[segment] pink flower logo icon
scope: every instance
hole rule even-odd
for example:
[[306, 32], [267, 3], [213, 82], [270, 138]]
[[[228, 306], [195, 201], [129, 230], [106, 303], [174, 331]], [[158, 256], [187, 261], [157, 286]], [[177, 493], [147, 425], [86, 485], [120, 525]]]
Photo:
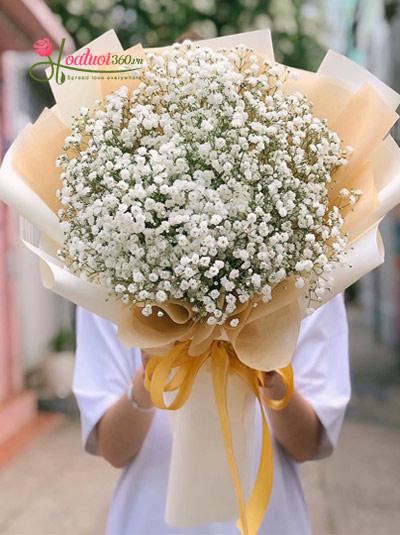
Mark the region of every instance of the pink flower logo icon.
[[33, 45], [34, 52], [43, 57], [48, 56], [50, 56], [53, 50], [53, 47], [51, 42], [49, 38], [45, 37], [47, 38], [37, 40]]

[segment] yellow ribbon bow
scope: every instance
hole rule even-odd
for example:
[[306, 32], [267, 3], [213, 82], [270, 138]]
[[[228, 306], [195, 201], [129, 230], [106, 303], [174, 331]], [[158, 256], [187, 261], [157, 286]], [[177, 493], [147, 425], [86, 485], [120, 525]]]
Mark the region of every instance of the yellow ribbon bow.
[[[166, 356], [154, 356], [148, 362], [145, 373], [145, 386], [150, 393], [153, 404], [160, 409], [177, 410], [184, 405], [190, 394], [196, 375], [207, 360], [211, 358], [211, 367], [215, 399], [222, 430], [227, 458], [237, 499], [240, 516], [237, 526], [243, 535], [256, 535], [265, 514], [272, 490], [273, 472], [273, 457], [271, 437], [265, 415], [263, 400], [267, 406], [275, 410], [283, 409], [289, 402], [293, 392], [293, 374], [291, 365], [277, 370], [286, 387], [285, 396], [279, 400], [273, 400], [262, 396], [259, 387], [264, 385], [264, 374], [245, 365], [238, 359], [231, 344], [221, 340], [215, 340], [205, 352], [195, 357], [188, 354], [190, 341], [178, 342]], [[236, 373], [251, 388], [259, 403], [262, 420], [262, 438], [261, 451], [257, 474], [253, 489], [247, 503], [245, 501], [238, 468], [234, 455], [233, 442], [227, 403], [227, 386], [229, 373]], [[164, 392], [177, 391], [172, 402], [167, 405], [164, 400]]]

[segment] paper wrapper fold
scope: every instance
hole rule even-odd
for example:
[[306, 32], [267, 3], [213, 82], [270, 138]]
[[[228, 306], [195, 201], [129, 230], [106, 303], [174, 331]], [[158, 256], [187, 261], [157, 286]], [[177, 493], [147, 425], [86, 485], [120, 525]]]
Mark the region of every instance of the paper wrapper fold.
[[49, 242], [42, 239], [40, 247], [36, 247], [32, 244], [26, 241], [23, 242], [31, 251], [39, 257], [40, 261], [40, 272], [43, 285], [48, 289], [78, 305], [114, 323], [118, 323], [122, 308], [121, 303], [115, 298], [109, 296], [109, 292], [105, 289], [97, 284], [82, 280], [65, 269], [58, 259], [47, 252]]
[[239, 319], [239, 327], [213, 327], [193, 319], [192, 311], [186, 303], [178, 301], [155, 305], [155, 308], [164, 311], [162, 318], [155, 314], [144, 316], [139, 307], [126, 306], [120, 317], [118, 334], [121, 340], [127, 347], [138, 346], [146, 349], [151, 348], [156, 352], [159, 347], [162, 351], [164, 346], [178, 340], [191, 340], [189, 355], [198, 356], [209, 348], [213, 340], [222, 339], [230, 341], [239, 359], [249, 367], [260, 370], [269, 371], [288, 365], [296, 347], [301, 317], [299, 301], [299, 293], [295, 288], [293, 279], [289, 279], [274, 289], [272, 299], [266, 304], [260, 300], [245, 304], [240, 311], [235, 312], [230, 319]]
[[383, 263], [384, 259], [384, 249], [382, 239], [377, 225], [353, 242], [353, 244], [347, 250], [346, 262], [348, 263], [348, 267], [336, 267], [330, 275], [332, 276], [334, 283], [331, 291], [330, 291], [326, 300], [330, 299], [354, 283], [362, 277]]
[[[62, 244], [63, 240], [63, 233], [57, 216], [49, 207], [43, 198], [30, 187], [29, 182], [29, 178], [20, 174], [15, 166], [14, 152], [15, 150], [15, 142], [10, 148], [4, 157], [0, 170], [0, 198], [22, 216], [33, 224], [39, 231], [48, 235], [56, 243]], [[45, 149], [42, 145], [41, 150]]]
[[330, 49], [325, 56], [318, 69], [317, 73], [321, 75], [326, 75], [347, 85], [351, 90], [356, 91], [366, 82], [370, 83], [374, 87], [381, 97], [391, 109], [396, 110], [400, 103], [400, 95], [395, 91], [380, 80], [365, 68], [346, 57]]
[[[296, 288], [290, 278], [274, 288], [272, 301], [264, 304], [255, 295], [254, 302], [241, 305], [233, 316], [240, 319], [239, 327], [213, 327], [195, 320], [189, 304], [176, 301], [156, 305], [166, 313], [163, 317], [147, 318], [141, 314], [141, 305], [125, 307], [95, 282], [82, 280], [67, 269], [56, 255], [63, 242], [63, 234], [56, 215], [60, 206], [55, 193], [60, 186], [59, 169], [55, 167], [55, 159], [60, 154], [65, 137], [69, 134], [72, 117], [82, 106], [92, 107], [94, 102], [118, 87], [118, 82], [110, 80], [67, 81], [60, 86], [53, 79], [50, 84], [57, 103], [50, 111], [46, 109], [35, 123], [26, 127], [5, 156], [0, 171], [0, 197], [39, 230], [42, 239], [36, 244], [27, 235], [22, 237], [28, 248], [39, 257], [42, 281], [47, 288], [118, 325], [118, 334], [126, 346], [138, 346], [159, 355], [167, 354], [177, 340], [190, 341], [189, 354], [194, 357], [202, 354], [217, 339], [230, 341], [239, 359], [249, 367], [267, 371], [287, 365], [295, 350], [300, 323], [307, 305], [304, 292]], [[332, 273], [333, 287], [318, 304], [321, 305], [384, 261], [383, 245], [378, 229], [379, 223], [386, 213], [400, 202], [400, 151], [393, 139], [387, 134], [397, 118], [395, 111], [400, 102], [399, 95], [365, 70], [339, 54], [329, 51], [316, 74], [297, 70], [297, 80], [289, 79], [284, 88], [285, 92], [301, 91], [312, 101], [315, 115], [328, 120], [328, 126], [339, 134], [345, 144], [352, 144], [354, 151], [348, 165], [335, 173], [330, 188], [330, 204], [336, 204], [339, 190], [344, 187], [361, 189], [365, 194], [353, 208], [344, 210], [345, 230], [349, 235], [347, 254], [348, 267], [336, 267]], [[214, 402], [209, 365], [199, 371], [190, 397], [184, 406], [172, 415], [173, 442], [166, 512], [167, 522], [180, 527], [237, 519], [237, 508], [224, 450], [219, 421]], [[244, 486], [248, 490], [253, 476], [254, 430], [254, 396], [238, 376], [230, 376], [228, 394], [231, 425], [235, 439], [235, 453]], [[271, 36], [268, 29], [203, 41], [203, 45], [214, 49], [242, 44], [252, 46], [261, 59], [274, 60]], [[88, 45], [95, 54], [124, 52], [114, 31], [109, 31]], [[144, 56], [140, 44], [125, 52]], [[133, 79], [126, 84], [132, 89], [138, 84]], [[165, 48], [151, 50], [160, 54]]]

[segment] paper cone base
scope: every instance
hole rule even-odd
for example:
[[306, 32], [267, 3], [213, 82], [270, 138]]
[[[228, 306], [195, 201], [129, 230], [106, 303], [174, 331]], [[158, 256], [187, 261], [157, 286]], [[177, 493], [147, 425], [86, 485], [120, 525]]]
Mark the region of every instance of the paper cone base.
[[[220, 422], [215, 404], [210, 364], [206, 363], [197, 376], [189, 399], [181, 409], [172, 413], [171, 418], [173, 441], [165, 517], [166, 522], [171, 526], [184, 527], [215, 522], [237, 521], [239, 513], [226, 456]], [[235, 455], [243, 485], [244, 495], [248, 497], [254, 480], [256, 440], [255, 427], [255, 396], [243, 381], [235, 375], [230, 375], [228, 382], [228, 407], [234, 443]]]

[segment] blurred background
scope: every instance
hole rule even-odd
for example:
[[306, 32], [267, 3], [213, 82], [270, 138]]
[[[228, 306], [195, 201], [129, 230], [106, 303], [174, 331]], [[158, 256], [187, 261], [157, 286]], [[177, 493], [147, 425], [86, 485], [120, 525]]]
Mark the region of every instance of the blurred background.
[[[72, 305], [41, 287], [36, 259], [18, 241], [18, 217], [0, 202], [0, 534], [102, 534], [107, 507], [118, 472], [103, 461], [82, 453], [77, 409], [71, 390], [74, 355], [74, 311]], [[0, 151], [2, 156], [25, 123], [36, 119], [42, 108], [53, 104], [49, 88], [28, 78], [27, 69], [37, 60], [32, 51], [32, 42], [47, 36], [56, 44], [66, 37], [65, 53], [71, 52], [111, 28], [115, 29], [124, 47], [140, 42], [147, 46], [167, 45], [188, 30], [207, 38], [268, 27], [272, 29], [277, 60], [299, 68], [316, 69], [327, 48], [333, 48], [363, 65], [400, 92], [400, 0], [108, 0], [0, 0]], [[315, 534], [396, 534], [400, 532], [400, 326], [400, 212], [398, 208], [380, 225], [386, 246], [386, 263], [348, 290], [346, 295], [351, 333], [351, 366], [353, 393], [339, 446], [333, 458], [301, 467]], [[398, 142], [400, 132], [397, 128], [393, 133]]]

